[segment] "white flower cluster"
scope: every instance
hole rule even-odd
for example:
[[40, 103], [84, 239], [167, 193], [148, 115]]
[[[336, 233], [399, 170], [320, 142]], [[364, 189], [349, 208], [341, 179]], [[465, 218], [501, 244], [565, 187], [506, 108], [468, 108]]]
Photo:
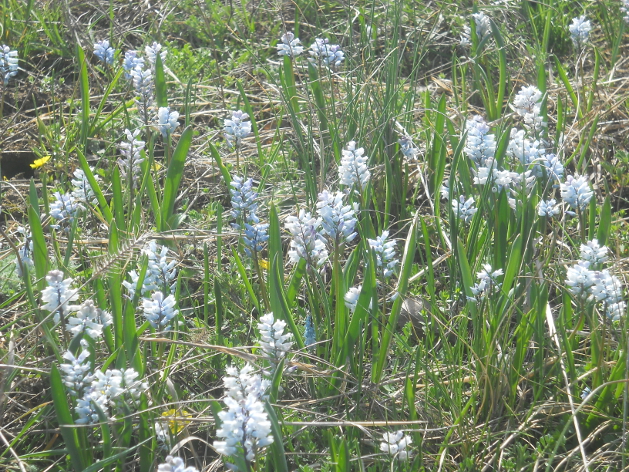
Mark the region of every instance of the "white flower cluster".
[[65, 319], [68, 313], [76, 310], [68, 303], [78, 300], [78, 291], [72, 288], [73, 278], [64, 279], [64, 275], [62, 271], [56, 270], [52, 270], [46, 276], [47, 287], [42, 290], [41, 297], [43, 304], [41, 308], [54, 314], [54, 324], [58, 323], [62, 318]]
[[18, 54], [16, 50], [11, 50], [9, 46], [3, 44], [0, 48], [0, 79], [5, 86], [7, 85], [10, 78], [16, 76], [18, 71]]
[[603, 305], [606, 315], [613, 321], [620, 319], [626, 312], [626, 304], [622, 298], [622, 284], [618, 278], [610, 273], [608, 269], [598, 270], [592, 270], [608, 260], [607, 247], [601, 246], [595, 238], [581, 246], [581, 259], [574, 265], [568, 268], [566, 283], [569, 292], [579, 298], [592, 300]]
[[137, 408], [142, 391], [148, 390], [148, 383], [137, 380], [139, 373], [132, 368], [127, 369], [109, 369], [103, 372], [97, 370], [91, 377], [91, 385], [85, 389], [83, 396], [77, 399], [75, 410], [78, 417], [75, 424], [93, 424], [99, 422], [99, 412], [106, 418], [110, 418], [110, 407], [119, 412], [123, 411], [124, 406]]
[[410, 458], [410, 452], [407, 448], [412, 442], [411, 438], [403, 434], [402, 430], [394, 433], [384, 433], [380, 447], [381, 451], [402, 460], [406, 460]]
[[170, 136], [179, 125], [178, 119], [180, 114], [176, 111], [170, 111], [170, 107], [159, 107], [156, 121], [156, 125], [163, 138]]
[[54, 201], [50, 205], [50, 216], [59, 223], [49, 225], [55, 229], [60, 229], [62, 228], [67, 231], [74, 220], [79, 214], [85, 210], [85, 207], [74, 197], [73, 193], [67, 193], [53, 192]]
[[[587, 207], [593, 195], [593, 191], [589, 187], [588, 181], [586, 176], [580, 176], [576, 173], [574, 176], [568, 175], [565, 182], [560, 185], [560, 193], [563, 200], [574, 210], [584, 211]], [[573, 215], [574, 215], [574, 212], [567, 212]]]
[[101, 61], [107, 65], [112, 66], [114, 62], [114, 57], [115, 51], [110, 45], [109, 40], [102, 40], [94, 43], [94, 55]]
[[538, 205], [538, 215], [544, 217], [551, 218], [559, 214], [561, 211], [556, 203], [556, 200], [552, 198], [548, 200], [541, 200]]
[[305, 259], [310, 267], [317, 267], [321, 266], [328, 256], [324, 236], [319, 232], [322, 222], [322, 218], [314, 218], [311, 214], [302, 208], [297, 216], [291, 216], [287, 217], [285, 225], [286, 229], [291, 233], [292, 238], [288, 255], [290, 259], [293, 263], [298, 263], [301, 258]]
[[351, 242], [357, 235], [355, 228], [357, 223], [356, 214], [359, 210], [359, 205], [355, 203], [351, 205], [345, 205], [343, 201], [345, 194], [342, 192], [329, 193], [326, 189], [318, 195], [317, 211], [322, 221], [322, 232], [338, 244]]
[[[142, 283], [141, 292], [142, 296], [151, 291], [155, 291], [159, 290], [163, 292], [172, 294], [175, 292], [177, 271], [175, 267], [177, 261], [174, 259], [168, 260], [170, 251], [166, 246], [160, 246], [152, 239], [142, 250], [142, 254], [146, 255], [148, 260], [146, 273]], [[138, 287], [139, 274], [135, 269], [129, 272], [131, 282], [123, 281], [122, 283], [129, 292], [129, 297], [133, 298]]]
[[490, 264], [483, 264], [482, 270], [477, 273], [478, 283], [471, 287], [470, 289], [474, 297], [468, 297], [468, 300], [476, 302], [482, 298], [500, 291], [501, 283], [498, 282], [498, 277], [503, 276], [503, 270], [499, 269], [494, 271]]
[[417, 160], [417, 157], [420, 151], [415, 145], [411, 137], [407, 135], [403, 135], [398, 141], [402, 154], [409, 160], [413, 161]]
[[481, 116], [475, 115], [471, 119], [467, 120], [465, 125], [466, 129], [467, 137], [464, 151], [468, 158], [474, 162], [479, 167], [487, 167], [489, 163], [493, 162], [496, 149], [496, 143], [494, 134], [489, 134], [490, 128]]
[[230, 192], [232, 209], [231, 214], [237, 221], [231, 224], [236, 230], [240, 230], [244, 227], [243, 241], [245, 244], [245, 252], [250, 258], [264, 249], [265, 245], [269, 238], [268, 233], [269, 224], [261, 223], [256, 213], [258, 208], [258, 195], [257, 191], [253, 189], [253, 179], [246, 179], [235, 175], [232, 179]]
[[82, 349], [80, 354], [76, 358], [70, 351], [66, 351], [63, 356], [69, 363], [60, 365], [60, 369], [63, 374], [63, 382], [71, 395], [78, 397], [82, 396], [87, 387], [91, 385], [93, 378], [91, 374], [91, 364], [88, 360], [90, 353], [86, 348], [88, 343], [84, 340], [80, 340]]
[[624, 14], [623, 19], [625, 22], [629, 24], [629, 0], [622, 0], [622, 4], [620, 8], [621, 12]]
[[530, 85], [532, 86], [523, 86], [514, 99], [512, 107], [513, 110], [524, 119], [525, 126], [535, 132], [546, 126], [541, 115], [541, 108], [543, 97], [542, 93], [537, 87]]
[[357, 185], [361, 191], [365, 189], [370, 178], [370, 173], [367, 166], [368, 157], [364, 155], [364, 148], [356, 148], [356, 142], [350, 141], [347, 145], [347, 149], [342, 151], [341, 166], [338, 168], [340, 184], [351, 188]]
[[299, 40], [292, 32], [288, 32], [281, 36], [280, 41], [277, 46], [278, 55], [282, 56], [295, 57], [303, 53], [304, 49]]
[[309, 53], [312, 57], [311, 60], [330, 67], [338, 67], [344, 59], [344, 53], [339, 45], [330, 45], [328, 39], [316, 38], [314, 43], [311, 45]]
[[85, 300], [76, 312], [76, 315], [67, 319], [66, 330], [70, 332], [76, 337], [83, 333], [94, 339], [101, 338], [104, 328], [112, 324], [112, 318], [110, 314], [96, 306], [92, 300]]
[[569, 26], [569, 30], [571, 35], [571, 39], [575, 48], [579, 51], [584, 47], [587, 42], [589, 38], [589, 34], [592, 28], [590, 21], [586, 19], [586, 15], [582, 15], [582, 16], [574, 18]]
[[144, 161], [141, 153], [145, 146], [145, 142], [137, 138], [142, 130], [138, 129], [132, 132], [125, 128], [126, 141], [123, 141], [119, 146], [121, 153], [124, 157], [117, 160], [122, 177], [125, 179], [131, 178], [132, 185], [136, 187], [136, 179], [140, 176], [141, 172], [140, 164]]
[[477, 210], [473, 197], [471, 197], [466, 200], [464, 195], [460, 195], [459, 200], [454, 199], [452, 202], [452, 207], [455, 217], [460, 220], [467, 224], [471, 223], [473, 216]]
[[258, 325], [258, 329], [260, 333], [260, 339], [259, 344], [264, 354], [264, 357], [270, 362], [272, 366], [277, 366], [294, 344], [290, 339], [294, 336], [290, 333], [283, 333], [286, 326], [286, 322], [279, 320], [275, 320], [273, 313], [268, 313], [260, 318]]
[[[70, 181], [75, 186], [71, 194], [74, 199], [81, 204], [96, 204], [97, 200], [94, 192], [83, 170], [81, 169], [76, 169], [73, 174], [75, 178]], [[99, 177], [94, 174], [94, 178], [98, 181]]]
[[155, 66], [157, 54], [159, 54], [164, 63], [167, 55], [167, 50], [160, 43], [155, 42], [145, 47], [145, 54], [149, 63], [149, 67], [145, 69], [145, 59], [139, 56], [137, 51], [133, 50], [126, 51], [123, 66], [126, 76], [132, 80], [135, 91], [139, 97], [136, 101], [137, 108], [143, 120], [147, 121], [144, 125], [149, 126], [149, 110], [154, 101], [154, 84]]
[[[478, 41], [481, 42], [491, 34], [491, 26], [490, 19], [484, 12], [479, 12], [471, 15], [474, 20]], [[463, 31], [460, 36], [460, 46], [465, 47], [469, 47], [471, 44], [471, 28], [467, 25], [463, 27]]]
[[[221, 426], [217, 431], [216, 436], [225, 440], [214, 441], [214, 447], [218, 453], [228, 456], [242, 455], [243, 459], [249, 464], [255, 461], [257, 454], [265, 447], [272, 443], [271, 425], [264, 407], [262, 398], [269, 385], [268, 381], [263, 379], [258, 375], [253, 375], [253, 369], [252, 365], [247, 365], [239, 371], [237, 367], [231, 366], [226, 369], [228, 375], [224, 377], [226, 411], [221, 411], [218, 415], [222, 422]], [[228, 466], [233, 469], [232, 465]]]
[[18, 251], [19, 262], [16, 256], [16, 272], [19, 277], [24, 276], [22, 269], [23, 267], [30, 271], [34, 266], [33, 256], [34, 244], [32, 240], [32, 234], [23, 227], [19, 226], [16, 231], [23, 236], [24, 240]]
[[252, 128], [251, 121], [249, 121], [249, 115], [241, 110], [238, 110], [234, 112], [233, 111], [231, 119], [226, 119], [224, 123], [224, 133], [228, 146], [232, 148], [235, 147], [239, 148], [242, 144], [242, 140], [252, 133]]
[[187, 467], [182, 459], [178, 457], [169, 456], [166, 457], [166, 462], [159, 465], [158, 466], [157, 472], [199, 472], [195, 467], [189, 466]]
[[399, 263], [399, 261], [396, 257], [395, 240], [387, 240], [389, 236], [389, 231], [385, 229], [382, 234], [374, 239], [368, 239], [368, 242], [372, 250], [374, 250], [376, 257], [376, 263], [379, 274], [386, 278], [390, 277], [394, 273], [395, 269]]
[[143, 309], [144, 315], [154, 329], [159, 330], [170, 330], [170, 321], [180, 312], [175, 309], [175, 299], [172, 294], [165, 297], [161, 291], [156, 291], [151, 295], [151, 299], [143, 299]]

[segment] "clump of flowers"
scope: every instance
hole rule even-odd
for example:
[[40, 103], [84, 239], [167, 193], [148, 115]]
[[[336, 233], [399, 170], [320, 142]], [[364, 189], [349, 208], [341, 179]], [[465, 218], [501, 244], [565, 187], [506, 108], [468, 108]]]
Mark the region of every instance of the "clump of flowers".
[[70, 351], [66, 351], [63, 356], [69, 363], [60, 365], [60, 369], [63, 374], [63, 382], [70, 394], [80, 398], [86, 389], [91, 385], [93, 378], [91, 374], [91, 364], [88, 360], [90, 353], [86, 348], [88, 343], [84, 340], [81, 340], [82, 351], [76, 358]]
[[586, 15], [582, 15], [582, 16], [574, 18], [569, 26], [569, 30], [571, 35], [571, 39], [575, 48], [579, 51], [584, 47], [587, 42], [589, 38], [589, 34], [592, 28], [590, 21], [586, 19]]
[[[576, 174], [573, 176], [567, 176], [566, 181], [560, 185], [560, 193], [562, 198], [572, 209], [582, 211], [586, 209], [593, 194], [592, 190], [590, 188], [586, 177]], [[573, 215], [574, 215], [574, 212], [568, 212]]]
[[33, 255], [34, 245], [31, 234], [27, 232], [25, 228], [21, 226], [17, 228], [17, 232], [23, 236], [24, 240], [21, 246], [18, 250], [18, 255], [15, 262], [17, 274], [20, 278], [23, 274], [23, 267], [30, 271], [34, 266]]
[[514, 99], [512, 107], [515, 112], [523, 118], [526, 126], [535, 132], [546, 126], [541, 115], [541, 108], [543, 97], [542, 93], [537, 87], [530, 85], [532, 86], [523, 86]]
[[18, 54], [16, 50], [11, 50], [9, 46], [3, 44], [0, 48], [0, 79], [3, 83], [5, 87], [8, 83], [10, 78], [17, 75], [18, 69]]
[[199, 472], [195, 467], [189, 466], [187, 467], [182, 459], [178, 457], [169, 456], [166, 457], [166, 462], [159, 465], [158, 466], [157, 472]]
[[57, 229], [63, 228], [67, 230], [77, 216], [85, 209], [81, 203], [74, 197], [72, 193], [67, 193], [53, 192], [54, 201], [50, 205], [50, 216], [60, 224], [51, 225], [52, 228]]
[[388, 240], [389, 234], [389, 230], [384, 230], [380, 236], [376, 237], [376, 239], [368, 239], [368, 242], [371, 248], [375, 253], [376, 257], [376, 264], [379, 272], [384, 278], [388, 278], [394, 273], [395, 269], [399, 263], [399, 261], [396, 257], [395, 240]]
[[75, 337], [83, 333], [94, 339], [101, 338], [104, 327], [111, 325], [112, 321], [111, 315], [97, 307], [92, 300], [86, 300], [78, 309], [75, 316], [68, 318], [68, 322], [66, 325], [66, 330], [72, 333]]
[[467, 136], [464, 151], [469, 159], [471, 159], [477, 166], [482, 167], [487, 166], [488, 162], [493, 162], [496, 149], [495, 135], [489, 133], [490, 129], [483, 118], [477, 115], [466, 121], [466, 128]]
[[123, 178], [130, 179], [133, 186], [135, 186], [135, 181], [139, 176], [141, 172], [140, 164], [145, 160], [141, 155], [141, 151], [145, 148], [145, 142], [137, 139], [140, 133], [140, 129], [138, 129], [133, 132], [125, 128], [126, 141], [123, 141], [119, 146], [121, 153], [124, 157], [118, 159], [118, 164]]
[[406, 135], [401, 137], [398, 141], [402, 154], [409, 160], [413, 161], [417, 160], [417, 157], [420, 151], [415, 145], [411, 137]]
[[[264, 380], [258, 375], [253, 375], [253, 369], [252, 365], [247, 365], [240, 370], [236, 367], [232, 366], [226, 369], [228, 375], [224, 377], [226, 411], [221, 411], [218, 415], [222, 422], [221, 427], [217, 430], [216, 436], [225, 440], [214, 441], [214, 447], [218, 453], [235, 458], [238, 463], [244, 461], [248, 471], [261, 450], [272, 443], [271, 425], [264, 407], [262, 398], [269, 385], [268, 381]], [[238, 465], [228, 464], [229, 469], [238, 470]]]
[[226, 119], [224, 123], [224, 133], [229, 147], [240, 147], [243, 139], [250, 135], [252, 132], [252, 126], [250, 121], [248, 121], [250, 115], [240, 110], [238, 110], [234, 112], [233, 111], [231, 119]]
[[166, 60], [167, 54], [167, 49], [157, 42], [153, 42], [152, 44], [145, 47], [145, 52], [149, 62], [154, 68], [157, 54], [159, 54], [163, 64]]
[[466, 224], [469, 224], [477, 210], [475, 203], [473, 198], [471, 197], [466, 200], [464, 195], [460, 195], [459, 200], [452, 200], [452, 207], [456, 218], [462, 221]]
[[329, 67], [338, 67], [344, 59], [344, 53], [339, 45], [330, 45], [328, 39], [316, 38], [314, 43], [310, 46], [310, 54], [313, 60]]
[[295, 57], [303, 53], [304, 49], [299, 40], [292, 32], [287, 32], [281, 36], [280, 41], [277, 46], [278, 55], [282, 56]]
[[94, 54], [99, 60], [107, 65], [112, 66], [114, 62], [114, 57], [115, 51], [110, 45], [109, 40], [102, 40], [94, 43]]
[[322, 221], [323, 233], [333, 240], [336, 245], [352, 241], [357, 235], [355, 228], [357, 223], [356, 214], [359, 208], [358, 204], [348, 205], [344, 205], [343, 201], [344, 195], [342, 192], [331, 193], [325, 190], [318, 195], [317, 211]]
[[[475, 24], [477, 39], [481, 42], [487, 37], [491, 34], [491, 27], [490, 18], [486, 14], [482, 12], [478, 12], [478, 13], [471, 14]], [[471, 44], [471, 28], [467, 25], [463, 27], [463, 31], [460, 36], [460, 42], [459, 44], [463, 47], [469, 47]]]
[[259, 344], [262, 350], [264, 356], [275, 369], [294, 344], [290, 339], [294, 336], [290, 333], [283, 333], [286, 326], [286, 322], [279, 320], [275, 320], [273, 313], [268, 313], [260, 318], [258, 325], [258, 329], [260, 333], [260, 339]]
[[[176, 280], [177, 271], [175, 267], [177, 261], [174, 259], [168, 260], [170, 250], [165, 246], [160, 246], [155, 241], [151, 241], [142, 249], [142, 253], [147, 256], [147, 268], [141, 289], [140, 287], [142, 297], [148, 292], [160, 290], [164, 293], [174, 293], [176, 286]], [[129, 292], [130, 299], [134, 297], [137, 289], [138, 291], [139, 273], [133, 270], [128, 273], [132, 281], [123, 281], [122, 283]]]
[[46, 276], [46, 281], [48, 285], [41, 293], [41, 297], [44, 304], [41, 308], [54, 314], [54, 324], [59, 323], [60, 319], [65, 319], [68, 313], [76, 309], [68, 303], [78, 300], [78, 291], [72, 288], [73, 278], [68, 278], [64, 279], [64, 275], [62, 271], [56, 270], [52, 270]]
[[346, 149], [342, 151], [341, 164], [339, 168], [339, 176], [340, 184], [351, 188], [357, 185], [361, 191], [365, 189], [369, 181], [371, 175], [367, 166], [368, 157], [364, 155], [364, 148], [356, 148], [356, 141], [350, 141], [347, 145]]
[[246, 179], [238, 176], [234, 176], [230, 184], [231, 204], [232, 208], [231, 215], [237, 222], [231, 224], [236, 230], [240, 229], [243, 222], [254, 224], [259, 222], [256, 213], [258, 206], [258, 192], [253, 189], [253, 178]]
[[[74, 188], [71, 194], [76, 201], [85, 204], [94, 204], [97, 200], [94, 192], [88, 180], [86, 175], [82, 169], [77, 169], [73, 172], [74, 177], [71, 181], [74, 186]], [[99, 177], [95, 174], [94, 178], [98, 181]]]
[[316, 342], [316, 331], [312, 317], [309, 313], [305, 320], [305, 324], [304, 341], [306, 348], [313, 349]]
[[154, 86], [153, 73], [151, 68], [143, 69], [143, 61], [141, 64], [138, 62], [135, 68], [130, 71], [130, 75], [132, 79], [134, 88], [136, 93], [139, 96], [136, 100], [136, 106], [140, 115], [143, 120], [145, 125], [149, 125], [149, 110], [153, 103], [154, 99]]
[[137, 51], [133, 50], [127, 50], [123, 62], [123, 68], [125, 71], [125, 77], [128, 79], [132, 79], [132, 74], [130, 73], [136, 69], [142, 70], [144, 67], [144, 58], [137, 55]]
[[559, 214], [560, 210], [557, 204], [556, 205], [556, 200], [551, 198], [550, 200], [541, 200], [538, 205], [538, 215], [544, 217], [551, 218]]
[[411, 438], [403, 434], [402, 430], [394, 433], [383, 433], [383, 441], [380, 445], [380, 449], [381, 451], [404, 461], [410, 458], [410, 452], [407, 448], [412, 442]]
[[170, 107], [159, 107], [157, 115], [157, 127], [162, 136], [166, 138], [171, 135], [174, 131], [179, 125], [178, 119], [180, 114], [176, 111], [170, 111]]
[[175, 306], [175, 298], [171, 295], [164, 297], [163, 293], [159, 291], [152, 294], [151, 299], [147, 299], [143, 300], [143, 309], [144, 315], [154, 329], [159, 330], [169, 330], [170, 321], [180, 312], [174, 308]]
[[473, 295], [470, 299], [472, 301], [477, 301], [481, 298], [488, 295], [499, 292], [502, 284], [498, 282], [498, 278], [504, 274], [503, 269], [493, 270], [490, 264], [483, 264], [482, 270], [477, 273], [478, 282], [470, 289]]
[[288, 255], [290, 259], [293, 263], [298, 263], [301, 258], [305, 259], [310, 267], [320, 267], [328, 257], [328, 253], [324, 243], [324, 238], [319, 231], [322, 222], [322, 218], [315, 218], [308, 212], [302, 208], [297, 216], [291, 216], [287, 217], [285, 225], [286, 229], [291, 233], [292, 238]]

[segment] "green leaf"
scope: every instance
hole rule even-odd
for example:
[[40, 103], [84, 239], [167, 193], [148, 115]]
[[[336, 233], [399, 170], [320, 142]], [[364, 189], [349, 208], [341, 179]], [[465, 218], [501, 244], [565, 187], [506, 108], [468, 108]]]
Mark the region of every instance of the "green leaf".
[[85, 55], [83, 50], [80, 45], [77, 44], [77, 57], [80, 69], [79, 74], [79, 80], [81, 96], [81, 116], [80, 139], [81, 144], [87, 152], [87, 139], [89, 136], [90, 122], [89, 124], [90, 106], [90, 95], [88, 74]]
[[176, 148], [173, 153], [172, 159], [169, 166], [164, 187], [164, 194], [161, 211], [161, 224], [160, 231], [176, 229], [176, 227], [168, 227], [169, 222], [171, 222], [171, 216], [173, 215], [175, 202], [183, 173], [185, 161], [187, 157], [189, 148], [192, 140], [192, 128], [188, 127], [183, 131]]
[[168, 107], [167, 87], [165, 77], [163, 62], [160, 54], [159, 53], [155, 55], [155, 90], [156, 102], [158, 107]]
[[293, 335], [298, 348], [303, 350], [305, 347], [304, 342], [300, 332], [294, 320], [285, 295], [282, 284], [282, 277], [280, 274], [280, 264], [277, 254], [270, 262], [271, 266], [269, 274], [270, 278], [269, 283], [269, 293], [271, 308], [276, 319], [281, 319], [287, 323]]
[[93, 192], [98, 202], [99, 208], [105, 220], [109, 224], [111, 221], [113, 216], [100, 187], [83, 153], [78, 149], [76, 149], [78, 158], [79, 164]]
[[30, 229], [31, 229], [33, 245], [33, 257], [35, 268], [35, 273], [38, 280], [38, 289], [43, 290], [46, 285], [45, 277], [48, 272], [48, 267], [49, 261], [46, 243], [43, 232], [43, 230], [38, 212], [31, 206], [29, 206], [28, 210]]
[[265, 402], [265, 409], [268, 415], [268, 418], [271, 424], [271, 430], [274, 440], [270, 447], [272, 460], [274, 465], [273, 470], [279, 472], [288, 472], [289, 470], [286, 459], [286, 455], [283, 444], [283, 437], [280, 423], [273, 407], [269, 402]]
[[80, 471], [85, 471], [85, 466], [84, 459], [81, 453], [82, 448], [79, 441], [79, 430], [74, 427], [74, 421], [67, 402], [65, 388], [60, 374], [56, 364], [53, 363], [50, 376], [51, 386], [51, 393], [57, 421], [72, 463], [75, 470]]
[[609, 235], [611, 227], [611, 205], [610, 198], [611, 197], [607, 196], [602, 207], [600, 215], [600, 219], [598, 228], [597, 237], [598, 241], [601, 246], [606, 245]]

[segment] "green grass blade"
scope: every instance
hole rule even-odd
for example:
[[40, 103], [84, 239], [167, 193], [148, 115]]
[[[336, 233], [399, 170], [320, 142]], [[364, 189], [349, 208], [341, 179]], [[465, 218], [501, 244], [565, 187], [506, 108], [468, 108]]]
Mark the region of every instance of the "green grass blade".
[[191, 144], [193, 132], [191, 127], [187, 127], [183, 132], [173, 154], [167, 173], [166, 180], [164, 186], [164, 194], [161, 211], [161, 224], [160, 231], [176, 229], [177, 224], [173, 219], [174, 207], [177, 194], [183, 173], [185, 161]]
[[75, 470], [80, 471], [85, 470], [85, 465], [84, 458], [81, 452], [82, 448], [79, 439], [79, 429], [72, 427], [68, 427], [75, 424], [67, 402], [65, 390], [62, 379], [56, 364], [53, 363], [50, 376], [51, 392], [55, 413], [64, 442], [70, 456], [71, 461]]
[[110, 209], [99, 185], [85, 157], [81, 151], [77, 148], [77, 155], [80, 167], [81, 167], [98, 202], [99, 208], [101, 213], [108, 224], [110, 223], [113, 217]]
[[159, 53], [155, 55], [155, 91], [156, 103], [158, 107], [168, 107], [167, 87], [165, 78], [164, 67], [162, 59]]

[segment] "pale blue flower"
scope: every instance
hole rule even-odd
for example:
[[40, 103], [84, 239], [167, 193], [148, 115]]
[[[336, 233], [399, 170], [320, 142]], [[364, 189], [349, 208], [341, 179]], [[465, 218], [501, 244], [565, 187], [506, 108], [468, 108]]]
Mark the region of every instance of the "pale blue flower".
[[491, 28], [490, 19], [487, 15], [482, 12], [472, 14], [476, 28], [476, 33], [479, 41], [481, 41], [491, 34]]
[[63, 375], [63, 382], [70, 394], [77, 397], [81, 397], [83, 393], [92, 383], [91, 364], [89, 360], [90, 352], [86, 349], [87, 343], [85, 340], [81, 340], [81, 345], [82, 349], [80, 354], [76, 357], [70, 351], [66, 351], [62, 356], [69, 363], [60, 364], [59, 368]]
[[469, 197], [466, 201], [465, 196], [461, 195], [458, 200], [452, 200], [452, 207], [455, 215], [457, 219], [462, 220], [465, 224], [469, 224], [477, 210], [473, 197]]
[[75, 315], [67, 319], [66, 330], [71, 333], [75, 337], [83, 333], [95, 340], [101, 337], [106, 323], [111, 324], [111, 316], [96, 306], [92, 300], [86, 300], [79, 308]]
[[596, 271], [590, 270], [590, 262], [586, 261], [579, 261], [577, 264], [567, 269], [567, 275], [566, 284], [570, 293], [579, 297], [586, 298], [589, 294], [589, 290], [596, 282]]
[[286, 218], [285, 228], [291, 233], [292, 239], [290, 245], [291, 248], [288, 253], [290, 260], [294, 263], [298, 263], [301, 258], [305, 259], [309, 266], [320, 267], [328, 257], [328, 253], [324, 243], [324, 237], [319, 231], [321, 226], [322, 218], [315, 218], [308, 212], [302, 208], [297, 216], [290, 216]]
[[489, 134], [490, 128], [482, 117], [475, 115], [466, 122], [466, 143], [464, 149], [464, 153], [479, 167], [486, 166], [489, 160], [493, 161], [496, 149], [496, 143], [494, 134]]
[[310, 46], [310, 55], [312, 56], [313, 60], [327, 66], [331, 67], [335, 66], [338, 67], [344, 59], [344, 54], [339, 45], [330, 45], [328, 39], [316, 38], [314, 43]]
[[350, 141], [347, 145], [347, 149], [342, 150], [341, 166], [338, 168], [340, 184], [352, 188], [355, 184], [363, 191], [368, 183], [371, 175], [367, 167], [368, 157], [364, 155], [364, 149], [356, 147], [355, 141]]
[[318, 195], [317, 212], [322, 219], [323, 233], [330, 237], [335, 243], [351, 242], [357, 235], [355, 228], [357, 223], [356, 214], [359, 208], [357, 203], [350, 205], [343, 204], [344, 194], [341, 192], [331, 193], [326, 190]]
[[3, 80], [4, 85], [6, 86], [10, 78], [17, 75], [18, 69], [18, 54], [16, 50], [11, 50], [9, 46], [3, 44], [0, 48], [0, 80]]
[[68, 278], [64, 279], [64, 275], [62, 271], [56, 270], [52, 270], [46, 276], [46, 281], [48, 285], [41, 293], [41, 298], [44, 303], [41, 308], [48, 311], [55, 313], [53, 322], [57, 323], [70, 312], [76, 309], [68, 303], [78, 300], [78, 290], [72, 288], [73, 278]]
[[192, 466], [187, 467], [182, 459], [178, 457], [169, 456], [166, 457], [165, 463], [158, 465], [157, 472], [199, 472], [196, 468]]
[[244, 224], [245, 230], [243, 237], [243, 241], [245, 245], [245, 253], [250, 257], [252, 257], [254, 253], [260, 253], [264, 248], [269, 238], [268, 232], [269, 224], [258, 223], [253, 225], [246, 223]]
[[120, 168], [121, 176], [125, 179], [131, 178], [134, 186], [136, 178], [138, 178], [141, 172], [140, 164], [144, 161], [141, 152], [145, 146], [145, 142], [138, 139], [137, 138], [142, 130], [138, 129], [133, 132], [125, 128], [126, 141], [123, 141], [119, 146], [123, 158], [119, 158], [117, 162]]
[[384, 433], [380, 447], [381, 451], [397, 458], [402, 461], [407, 461], [410, 457], [410, 452], [407, 448], [412, 442], [411, 438], [403, 434], [402, 430], [394, 433]]
[[541, 200], [538, 205], [538, 215], [544, 217], [552, 218], [560, 213], [560, 210], [557, 204], [555, 199], [551, 199], [547, 201]]
[[137, 51], [133, 50], [126, 51], [123, 63], [123, 68], [125, 71], [125, 77], [128, 79], [132, 78], [131, 72], [137, 69], [142, 70], [144, 67], [144, 58], [137, 55]]
[[417, 157], [419, 153], [419, 149], [415, 146], [413, 141], [410, 136], [404, 136], [398, 140], [402, 154], [409, 160], [413, 161], [417, 160]]
[[59, 192], [53, 192], [54, 201], [50, 205], [50, 216], [55, 220], [59, 222], [59, 224], [51, 224], [50, 226], [55, 229], [59, 229], [63, 227], [67, 230], [77, 216], [86, 209], [77, 199], [76, 199], [72, 193], [67, 193], [63, 194]]
[[562, 198], [571, 208], [583, 211], [587, 208], [589, 202], [593, 195], [593, 192], [590, 188], [586, 177], [575, 174], [576, 176], [568, 175], [565, 183], [560, 184], [560, 193]]
[[115, 51], [110, 45], [109, 40], [101, 40], [94, 44], [94, 55], [101, 61], [107, 65], [112, 66], [114, 62], [114, 57]]
[[145, 46], [145, 52], [149, 62], [153, 67], [156, 61], [156, 57], [159, 52], [160, 56], [163, 64], [165, 62], [167, 55], [167, 50], [160, 44], [156, 42], [151, 43], [153, 44]]
[[258, 195], [257, 191], [253, 189], [253, 178], [245, 179], [244, 177], [234, 176], [230, 185], [232, 188], [230, 189], [232, 210], [230, 213], [237, 223], [232, 223], [232, 227], [238, 230], [242, 222], [252, 224], [256, 224], [260, 221], [256, 214], [258, 203]]
[[170, 111], [170, 107], [161, 107], [158, 109], [157, 120], [157, 125], [158, 129], [164, 138], [172, 134], [179, 125], [178, 119], [180, 114], [176, 111]]
[[286, 322], [282, 320], [275, 320], [273, 313], [269, 313], [259, 318], [258, 329], [260, 333], [260, 339], [258, 343], [262, 349], [263, 355], [272, 365], [276, 366], [286, 355], [295, 342], [289, 340], [294, 336], [290, 333], [284, 333], [286, 326]]
[[21, 266], [16, 257], [16, 274], [20, 277], [23, 275], [22, 268], [25, 268], [30, 271], [34, 266], [33, 256], [34, 244], [32, 240], [32, 234], [25, 229], [25, 228], [21, 226], [17, 228], [17, 232], [23, 235], [24, 240], [21, 246], [18, 250], [19, 260], [21, 262]]
[[593, 265], [597, 265], [602, 263], [608, 260], [607, 251], [608, 253], [608, 248], [605, 246], [601, 246], [596, 238], [580, 246], [581, 260], [587, 261]]
[[581, 16], [573, 19], [569, 29], [571, 36], [572, 41], [575, 47], [579, 50], [581, 50], [587, 42], [589, 38], [589, 34], [592, 28], [590, 21], [586, 19], [585, 15]]
[[283, 56], [295, 57], [303, 53], [304, 49], [300, 42], [300, 40], [294, 36], [293, 32], [288, 32], [281, 36], [280, 42], [277, 45], [278, 55]]
[[78, 419], [74, 422], [77, 424], [95, 424], [99, 423], [99, 411], [107, 418], [109, 417], [108, 410], [108, 397], [93, 389], [89, 389], [84, 393], [83, 397], [78, 399], [75, 409]]
[[227, 142], [230, 147], [240, 147], [242, 140], [252, 133], [252, 126], [249, 120], [249, 115], [241, 110], [238, 110], [234, 112], [233, 111], [231, 119], [226, 119], [224, 123], [224, 132]]
[[305, 329], [304, 338], [305, 346], [310, 348], [313, 347], [316, 342], [316, 333], [314, 323], [310, 314], [308, 314], [305, 320]]
[[382, 234], [374, 239], [368, 239], [368, 242], [372, 250], [374, 250], [376, 257], [376, 264], [379, 272], [383, 277], [387, 278], [393, 274], [400, 261], [396, 258], [395, 240], [388, 240], [389, 235], [389, 231], [385, 229]]
[[514, 99], [512, 109], [523, 118], [526, 126], [534, 131], [546, 126], [541, 115], [541, 109], [543, 98], [543, 94], [537, 87], [530, 85], [532, 86], [523, 86]]
[[151, 295], [151, 300], [147, 299], [143, 300], [143, 312], [145, 317], [154, 329], [166, 331], [170, 329], [170, 321], [180, 312], [175, 309], [175, 298], [171, 295], [164, 297], [163, 292], [157, 291]]

